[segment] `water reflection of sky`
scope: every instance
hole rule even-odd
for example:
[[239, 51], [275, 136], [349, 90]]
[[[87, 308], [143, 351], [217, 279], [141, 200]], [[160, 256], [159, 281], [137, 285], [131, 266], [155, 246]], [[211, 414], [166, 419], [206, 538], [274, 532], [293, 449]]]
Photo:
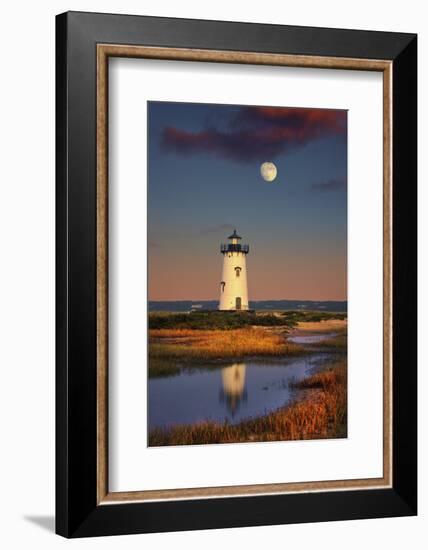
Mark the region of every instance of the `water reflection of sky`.
[[299, 344], [313, 344], [321, 342], [329, 339], [337, 335], [334, 333], [320, 333], [322, 334], [306, 335], [297, 335], [288, 337], [288, 341]]
[[174, 377], [149, 379], [149, 428], [169, 426], [175, 424], [192, 424], [206, 420], [221, 422], [237, 423], [244, 419], [259, 416], [289, 403], [292, 397], [288, 382], [303, 378], [320, 360], [320, 355], [316, 355], [297, 358], [281, 363], [264, 363], [258, 362], [234, 363], [218, 369], [194, 369], [185, 371]]

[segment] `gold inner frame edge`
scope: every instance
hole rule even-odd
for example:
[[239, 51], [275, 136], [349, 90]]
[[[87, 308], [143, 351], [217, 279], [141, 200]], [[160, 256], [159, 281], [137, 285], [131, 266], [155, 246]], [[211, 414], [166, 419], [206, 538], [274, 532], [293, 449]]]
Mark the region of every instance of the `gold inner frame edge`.
[[[393, 65], [391, 61], [348, 58], [197, 49], [97, 44], [97, 146], [97, 170], [96, 183], [97, 211], [96, 215], [97, 231], [96, 253], [97, 257], [97, 357], [96, 361], [97, 375], [97, 504], [102, 505], [124, 502], [137, 502], [174, 499], [179, 500], [194, 498], [214, 498], [304, 492], [311, 492], [384, 488], [392, 486], [392, 130], [392, 73]], [[118, 492], [109, 492], [108, 485], [108, 61], [109, 57], [129, 57], [136, 58], [281, 66], [292, 67], [376, 71], [383, 73], [383, 476], [379, 478], [262, 484], [234, 486]]]

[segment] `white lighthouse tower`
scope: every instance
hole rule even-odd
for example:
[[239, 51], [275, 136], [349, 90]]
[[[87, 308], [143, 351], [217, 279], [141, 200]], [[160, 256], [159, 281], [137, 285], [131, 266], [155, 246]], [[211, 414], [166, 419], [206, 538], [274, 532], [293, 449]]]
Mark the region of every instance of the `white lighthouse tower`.
[[237, 234], [235, 229], [233, 234], [228, 237], [229, 242], [226, 244], [221, 244], [221, 252], [223, 256], [223, 264], [222, 279], [220, 285], [220, 301], [219, 310], [230, 311], [245, 310], [249, 310], [247, 282], [246, 256], [249, 251], [249, 246], [240, 243], [241, 237]]

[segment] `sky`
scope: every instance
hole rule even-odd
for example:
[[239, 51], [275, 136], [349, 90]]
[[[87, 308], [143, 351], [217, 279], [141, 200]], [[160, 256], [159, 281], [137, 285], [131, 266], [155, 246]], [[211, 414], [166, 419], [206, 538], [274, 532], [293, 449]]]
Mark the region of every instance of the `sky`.
[[[343, 110], [157, 102], [148, 102], [148, 252], [149, 300], [219, 300], [222, 263], [220, 247], [235, 228], [250, 249], [247, 259], [249, 300], [347, 300], [347, 112]], [[274, 182], [265, 182], [260, 173], [262, 162], [274, 162], [279, 172]]]

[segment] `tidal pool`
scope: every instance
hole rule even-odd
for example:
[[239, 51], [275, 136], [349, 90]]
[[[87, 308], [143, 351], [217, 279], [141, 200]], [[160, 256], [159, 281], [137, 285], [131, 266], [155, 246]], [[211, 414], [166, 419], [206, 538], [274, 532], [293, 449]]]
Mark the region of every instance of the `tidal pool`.
[[336, 333], [319, 333], [321, 334], [305, 335], [297, 335], [288, 337], [287, 340], [290, 342], [298, 344], [315, 344], [332, 338], [336, 336]]
[[276, 362], [272, 361], [254, 361], [236, 362], [217, 368], [202, 365], [182, 370], [178, 375], [161, 378], [150, 378], [148, 382], [148, 393], [149, 413], [148, 418], [149, 430], [156, 427], [166, 427], [178, 424], [190, 425], [203, 421], [229, 422], [233, 424], [249, 418], [262, 416], [287, 404], [296, 396], [296, 391], [289, 388], [289, 381], [300, 380], [330, 360], [329, 354], [317, 353]]

